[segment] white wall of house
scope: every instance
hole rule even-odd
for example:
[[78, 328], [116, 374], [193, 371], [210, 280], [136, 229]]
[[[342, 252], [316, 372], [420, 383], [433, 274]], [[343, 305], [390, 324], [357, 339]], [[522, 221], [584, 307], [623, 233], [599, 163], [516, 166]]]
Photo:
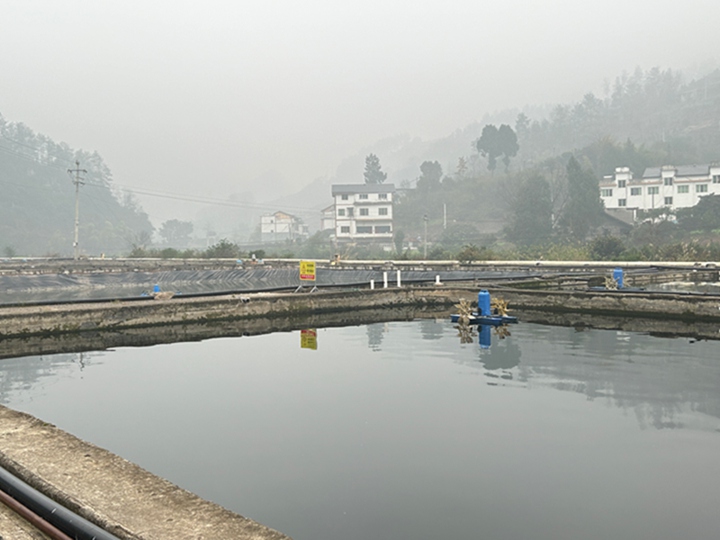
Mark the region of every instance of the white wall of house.
[[334, 231], [335, 227], [335, 208], [334, 204], [327, 207], [321, 211], [321, 221], [320, 230], [322, 231], [330, 229]]
[[264, 242], [277, 242], [304, 238], [308, 236], [308, 228], [299, 218], [283, 212], [277, 212], [273, 214], [261, 216], [261, 240]]
[[381, 184], [375, 185], [359, 184], [357, 185], [336, 185], [332, 187], [335, 204], [335, 234], [337, 239], [384, 240], [382, 241], [392, 240], [393, 234], [393, 208], [394, 186], [390, 184]]
[[642, 178], [634, 178], [628, 167], [617, 168], [614, 175], [606, 176], [600, 184], [601, 199], [607, 209], [625, 208], [631, 210], [648, 210], [660, 208], [666, 208], [671, 211], [696, 205], [702, 196], [713, 194], [720, 194], [720, 165], [703, 165], [681, 167], [667, 166], [646, 169]]

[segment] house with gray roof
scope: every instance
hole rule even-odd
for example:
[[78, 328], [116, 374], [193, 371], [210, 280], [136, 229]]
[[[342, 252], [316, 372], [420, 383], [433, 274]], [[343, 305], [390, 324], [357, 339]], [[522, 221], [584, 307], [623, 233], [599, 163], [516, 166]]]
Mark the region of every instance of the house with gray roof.
[[395, 193], [395, 186], [391, 184], [339, 184], [332, 186], [332, 195], [334, 199], [335, 236], [338, 241], [356, 241], [382, 243], [391, 243], [393, 236], [393, 200]]
[[601, 199], [604, 203], [606, 210], [622, 209], [633, 211], [666, 208], [670, 212], [682, 208], [695, 206], [703, 196], [720, 193], [720, 164], [714, 163], [705, 165], [664, 166], [646, 168], [641, 178], [635, 178], [629, 167], [617, 167], [613, 175], [605, 176], [599, 186]]

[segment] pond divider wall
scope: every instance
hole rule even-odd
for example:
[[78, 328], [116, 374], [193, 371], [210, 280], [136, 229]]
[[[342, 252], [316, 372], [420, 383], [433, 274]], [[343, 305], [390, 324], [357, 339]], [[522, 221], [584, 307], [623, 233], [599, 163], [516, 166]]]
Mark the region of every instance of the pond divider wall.
[[[168, 325], [209, 323], [258, 318], [300, 318], [323, 313], [340, 313], [368, 309], [394, 309], [408, 307], [442, 310], [450, 308], [462, 298], [476, 303], [478, 287], [410, 287], [390, 289], [335, 290], [310, 293], [264, 293], [185, 298], [179, 297], [163, 300], [124, 301], [0, 307], [0, 338], [42, 336], [118, 330]], [[572, 312], [611, 316], [657, 318], [689, 322], [720, 321], [720, 296], [648, 292], [606, 291], [562, 291], [528, 290], [492, 287], [489, 292], [508, 301], [511, 308], [552, 312]]]

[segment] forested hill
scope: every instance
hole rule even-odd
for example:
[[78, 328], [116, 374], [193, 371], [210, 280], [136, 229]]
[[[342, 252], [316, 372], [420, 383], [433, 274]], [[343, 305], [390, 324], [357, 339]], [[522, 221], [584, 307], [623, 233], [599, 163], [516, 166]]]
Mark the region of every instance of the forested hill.
[[[720, 69], [696, 80], [684, 83], [679, 72], [654, 68], [647, 71], [638, 69], [631, 75], [619, 76], [605, 98], [601, 99], [589, 92], [576, 104], [554, 106], [548, 118], [534, 119], [522, 113], [516, 117], [514, 127], [517, 133], [521, 148], [518, 158], [534, 162], [557, 155], [563, 152], [578, 149], [606, 139], [621, 143], [631, 140], [634, 145], [653, 149], [662, 153], [669, 164], [677, 165], [718, 161], [720, 154]], [[613, 172], [607, 169], [595, 171], [601, 175]]]
[[76, 160], [87, 173], [82, 175], [85, 183], [80, 188], [80, 250], [83, 255], [119, 254], [128, 252], [134, 243], [150, 237], [153, 228], [147, 216], [129, 195], [124, 195], [113, 189], [111, 172], [98, 154], [73, 149], [63, 143], [57, 143], [45, 136], [36, 133], [22, 123], [7, 122], [0, 114], [0, 256], [39, 256], [48, 255], [71, 256], [73, 251], [75, 208], [75, 186], [67, 170], [75, 168]]
[[[574, 103], [547, 105], [519, 105], [515, 108], [489, 114], [442, 139], [430, 140], [402, 136], [385, 139], [347, 158], [327, 184], [362, 182], [363, 159], [371, 152], [379, 157], [390, 181], [399, 186], [408, 181], [412, 186], [421, 173], [419, 168], [423, 161], [439, 161], [445, 174], [455, 174], [460, 157], [473, 174], [487, 173], [485, 160], [479, 156], [474, 144], [487, 124], [508, 124], [516, 131], [520, 148], [511, 165], [510, 170], [526, 168], [562, 154], [604, 141], [623, 145], [630, 141], [632, 145], [650, 150], [666, 163], [675, 165], [710, 162], [720, 160], [720, 69], [694, 80], [686, 81], [677, 70], [653, 68], [618, 76], [602, 98], [590, 92]], [[612, 173], [615, 167], [624, 163], [600, 162], [594, 172], [599, 176]]]

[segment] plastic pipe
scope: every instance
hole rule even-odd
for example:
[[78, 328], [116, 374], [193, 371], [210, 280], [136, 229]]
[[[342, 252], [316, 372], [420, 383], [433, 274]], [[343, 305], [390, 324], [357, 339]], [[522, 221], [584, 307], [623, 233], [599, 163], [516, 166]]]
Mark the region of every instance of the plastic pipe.
[[72, 538], [79, 540], [119, 540], [117, 537], [67, 509], [33, 488], [4, 469], [0, 467], [0, 489], [41, 518]]

